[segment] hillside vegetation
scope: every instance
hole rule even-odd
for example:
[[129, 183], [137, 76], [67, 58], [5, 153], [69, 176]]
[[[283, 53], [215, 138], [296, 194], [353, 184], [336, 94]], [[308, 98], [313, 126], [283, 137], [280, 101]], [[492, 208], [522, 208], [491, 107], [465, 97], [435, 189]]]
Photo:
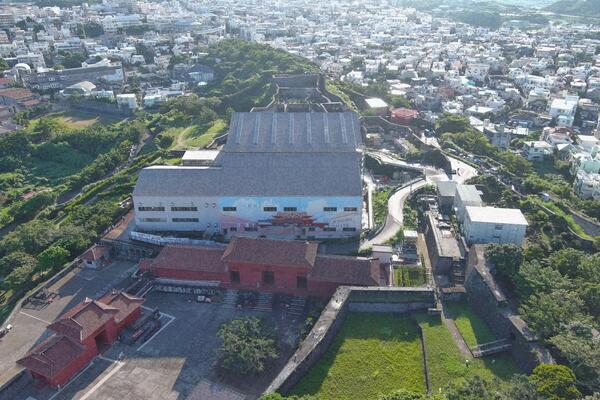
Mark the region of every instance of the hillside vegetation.
[[579, 16], [596, 17], [600, 16], [600, 0], [560, 0], [545, 8], [547, 10], [558, 14], [577, 15]]

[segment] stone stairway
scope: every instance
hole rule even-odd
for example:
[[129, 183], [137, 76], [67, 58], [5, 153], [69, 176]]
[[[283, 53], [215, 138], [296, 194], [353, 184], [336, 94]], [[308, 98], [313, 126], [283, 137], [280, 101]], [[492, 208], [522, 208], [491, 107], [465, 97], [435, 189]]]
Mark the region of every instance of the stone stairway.
[[286, 312], [292, 315], [298, 316], [302, 316], [304, 314], [304, 310], [306, 303], [306, 297], [294, 296], [291, 302], [290, 303], [290, 307], [286, 309]]
[[460, 267], [452, 267], [451, 272], [452, 282], [456, 285], [462, 285], [465, 281], [465, 275], [464, 270]]
[[470, 349], [473, 355], [473, 356], [478, 358], [507, 351], [512, 347], [511, 343], [506, 339], [499, 340], [483, 344]]
[[260, 293], [258, 298], [258, 302], [254, 308], [255, 311], [265, 312], [269, 312], [272, 311], [273, 305], [273, 295], [270, 293]]
[[222, 304], [223, 308], [228, 309], [236, 309], [237, 307], [237, 303], [238, 291], [236, 290], [226, 290], [223, 298], [223, 302]]

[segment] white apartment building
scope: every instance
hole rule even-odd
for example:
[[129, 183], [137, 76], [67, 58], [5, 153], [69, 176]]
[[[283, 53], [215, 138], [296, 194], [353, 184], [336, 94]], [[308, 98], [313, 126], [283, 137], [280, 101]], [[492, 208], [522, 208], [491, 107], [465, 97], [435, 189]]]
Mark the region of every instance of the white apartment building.
[[490, 68], [490, 64], [478, 63], [468, 63], [465, 75], [469, 78], [475, 80], [479, 82], [485, 81], [489, 73]]
[[137, 108], [137, 102], [136, 95], [132, 93], [130, 94], [118, 94], [116, 97], [117, 104], [121, 107], [129, 108], [131, 110], [136, 110]]
[[577, 196], [583, 199], [589, 199], [600, 200], [600, 174], [596, 173], [590, 173], [583, 170], [579, 170], [576, 175], [573, 188]]
[[454, 199], [453, 208], [455, 212], [458, 222], [462, 223], [464, 219], [466, 208], [468, 206], [482, 206], [483, 202], [481, 198], [480, 193], [474, 185], [457, 185], [455, 194]]
[[521, 245], [524, 240], [528, 223], [521, 211], [517, 209], [510, 209], [490, 207], [479, 207], [467, 206], [465, 212], [465, 219], [462, 227], [465, 239], [469, 245], [476, 244], [496, 243]]
[[548, 111], [550, 118], [557, 118], [557, 125], [560, 126], [571, 127], [573, 124], [577, 108], [579, 96], [568, 95], [563, 98], [555, 98], [551, 103]]

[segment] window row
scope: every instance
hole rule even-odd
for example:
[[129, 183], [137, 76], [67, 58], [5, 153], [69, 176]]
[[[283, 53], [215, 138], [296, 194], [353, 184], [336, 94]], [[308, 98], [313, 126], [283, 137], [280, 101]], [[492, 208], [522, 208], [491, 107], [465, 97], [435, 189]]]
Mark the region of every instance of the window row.
[[[264, 212], [274, 212], [278, 211], [278, 207], [267, 206], [262, 208]], [[230, 212], [237, 211], [237, 207], [231, 206], [227, 206], [222, 208], [223, 211]], [[325, 212], [335, 212], [339, 209], [336, 207], [324, 207], [323, 210]], [[344, 207], [344, 212], [355, 212], [359, 209], [356, 207]], [[293, 212], [297, 211], [297, 207], [284, 207], [282, 211], [289, 212]]]
[[[139, 206], [137, 210], [142, 212], [147, 211], [161, 212], [165, 211], [165, 206]], [[198, 207], [193, 206], [191, 207], [171, 207], [170, 210], [178, 212], [193, 212], [198, 211]], [[262, 208], [264, 212], [277, 212], [279, 208], [272, 206], [267, 206]], [[237, 211], [237, 207], [233, 206], [227, 206], [222, 208], [223, 211], [228, 212]], [[323, 210], [325, 212], [337, 212], [338, 208], [336, 207], [324, 207]], [[355, 212], [359, 209], [356, 207], [343, 207], [344, 212]], [[289, 212], [296, 212], [298, 207], [284, 207], [282, 211]], [[217, 205], [212, 202], [212, 206], [213, 208]], [[209, 203], [206, 203], [206, 208], [209, 208]]]
[[[180, 212], [193, 212], [198, 211], [198, 207], [194, 206], [173, 206], [169, 208], [171, 211]], [[152, 211], [157, 212], [155, 211], [165, 212], [165, 206], [139, 206], [137, 210], [142, 212], [147, 211]], [[205, 208], [216, 208], [216, 203], [205, 203]]]
[[[275, 284], [276, 279], [274, 271], [261, 271], [261, 278], [262, 284], [269, 286]], [[296, 276], [296, 287], [299, 289], [306, 289], [308, 286], [308, 281], [306, 276]], [[241, 281], [240, 271], [230, 271], [229, 274], [230, 282], [233, 284], [239, 284]]]

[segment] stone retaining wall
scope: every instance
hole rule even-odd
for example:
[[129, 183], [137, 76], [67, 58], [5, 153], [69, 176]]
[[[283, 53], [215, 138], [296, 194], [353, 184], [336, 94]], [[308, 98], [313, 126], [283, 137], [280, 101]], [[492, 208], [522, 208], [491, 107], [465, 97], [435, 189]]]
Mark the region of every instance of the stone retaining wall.
[[352, 311], [378, 313], [402, 313], [435, 307], [436, 301], [433, 289], [429, 288], [368, 287], [356, 287], [340, 286], [334, 294], [311, 331], [287, 363], [265, 391], [265, 393], [279, 392], [286, 395], [320, 359], [335, 339], [348, 313]]

